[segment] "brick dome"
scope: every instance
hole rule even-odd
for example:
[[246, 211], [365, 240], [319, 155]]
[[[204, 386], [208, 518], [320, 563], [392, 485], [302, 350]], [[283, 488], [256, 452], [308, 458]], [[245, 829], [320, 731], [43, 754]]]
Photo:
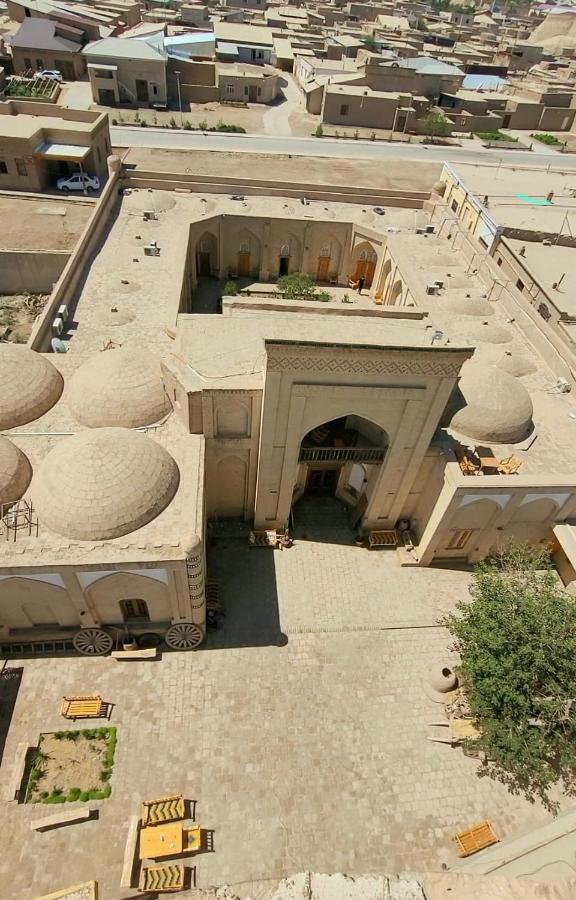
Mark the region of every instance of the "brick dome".
[[44, 414], [58, 401], [63, 389], [63, 379], [59, 372], [45, 356], [29, 349], [27, 346], [8, 343], [1, 343], [0, 348], [0, 430], [11, 429], [35, 420]]

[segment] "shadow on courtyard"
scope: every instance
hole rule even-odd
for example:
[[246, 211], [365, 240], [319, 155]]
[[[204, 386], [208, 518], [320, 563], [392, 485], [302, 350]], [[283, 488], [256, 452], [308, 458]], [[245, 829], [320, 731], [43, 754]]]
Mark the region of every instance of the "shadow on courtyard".
[[18, 667], [9, 668], [5, 663], [0, 671], [0, 764], [2, 761], [7, 736], [9, 731], [24, 668]]
[[284, 646], [288, 639], [281, 631], [274, 558], [276, 551], [268, 548], [251, 547], [248, 538], [249, 529], [239, 522], [235, 532], [231, 522], [224, 528], [212, 528], [208, 563], [209, 576], [218, 579], [220, 599], [223, 605], [225, 614], [220, 620], [217, 630], [209, 632], [202, 650], [229, 648], [275, 646]]
[[295, 541], [310, 541], [318, 543], [353, 545], [356, 533], [351, 524], [350, 512], [346, 506], [333, 496], [305, 496], [294, 505], [292, 512], [292, 520], [293, 524], [292, 533]]

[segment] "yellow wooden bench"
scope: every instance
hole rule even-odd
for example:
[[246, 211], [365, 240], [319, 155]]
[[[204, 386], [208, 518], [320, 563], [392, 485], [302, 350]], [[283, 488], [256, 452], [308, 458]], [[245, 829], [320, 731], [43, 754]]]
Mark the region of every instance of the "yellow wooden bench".
[[390, 547], [395, 548], [398, 544], [398, 536], [396, 530], [371, 531], [368, 536], [368, 549], [372, 550], [372, 549], [380, 547]]
[[495, 834], [491, 825], [487, 820], [454, 835], [453, 839], [456, 844], [458, 855], [460, 857], [467, 857], [477, 852], [498, 842], [499, 838]]
[[105, 712], [105, 704], [102, 698], [98, 695], [90, 695], [88, 696], [64, 696], [61, 705], [61, 715], [66, 718], [70, 719], [83, 718], [96, 718], [104, 716]]
[[144, 892], [164, 892], [179, 891], [183, 889], [184, 885], [184, 866], [180, 864], [167, 864], [162, 865], [143, 867], [140, 872], [139, 891]]
[[183, 819], [185, 814], [185, 807], [184, 800], [182, 795], [174, 795], [149, 801], [143, 801], [141, 809], [141, 819], [143, 825], [151, 825]]

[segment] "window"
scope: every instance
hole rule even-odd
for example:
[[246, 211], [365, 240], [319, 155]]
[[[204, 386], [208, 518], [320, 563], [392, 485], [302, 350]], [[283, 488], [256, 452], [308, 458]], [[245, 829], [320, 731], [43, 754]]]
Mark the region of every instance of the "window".
[[345, 116], [348, 114], [349, 108], [348, 104], [341, 104], [340, 109], [340, 114], [341, 116]]
[[261, 87], [258, 87], [257, 90], [257, 96], [261, 96]]
[[234, 85], [232, 84], [227, 84], [226, 87], [227, 95], [229, 96], [233, 96], [234, 94]]
[[518, 279], [515, 285], [518, 290], [522, 292], [523, 291], [525, 286], [522, 280], [520, 279]]
[[22, 159], [15, 159], [16, 170], [18, 175], [23, 177], [27, 176], [27, 167], [25, 161]]
[[330, 246], [323, 246], [320, 250], [319, 256], [325, 258], [330, 258], [331, 254]]
[[147, 604], [144, 600], [137, 598], [131, 598], [129, 599], [121, 600], [119, 603], [121, 613], [124, 620], [126, 622], [136, 619], [150, 621], [150, 618]]
[[4, 160], [0, 160], [0, 174], [7, 174], [8, 172], [8, 168], [6, 163]]
[[245, 241], [240, 243], [239, 252], [243, 254], [249, 254], [250, 252], [250, 243]]
[[26, 69], [31, 69], [32, 67], [32, 65], [31, 58], [24, 58], [24, 65]]
[[37, 58], [36, 61], [36, 65], [37, 69], [41, 70], [44, 69], [44, 64], [42, 59], [41, 58]]
[[289, 244], [283, 244], [280, 249], [280, 257], [283, 258], [289, 258], [290, 256], [290, 248]]
[[152, 84], [152, 92], [154, 96], [156, 96], [158, 92], [157, 86], [158, 85]]
[[249, 90], [248, 86], [245, 86], [244, 89], [244, 94], [248, 96]]
[[451, 202], [451, 207], [452, 211], [457, 212], [458, 212], [458, 204], [456, 200], [454, 198]]
[[475, 533], [476, 529], [465, 529], [463, 530], [459, 530], [453, 531], [449, 541], [446, 547], [446, 549], [460, 550], [464, 548], [471, 536]]

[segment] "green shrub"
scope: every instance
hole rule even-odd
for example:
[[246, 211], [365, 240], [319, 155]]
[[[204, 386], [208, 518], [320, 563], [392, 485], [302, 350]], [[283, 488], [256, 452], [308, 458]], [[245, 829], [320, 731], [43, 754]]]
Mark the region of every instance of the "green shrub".
[[193, 128], [192, 123], [188, 120], [186, 120], [183, 125], [183, 128], [186, 130], [193, 130]]
[[112, 118], [111, 120], [111, 124], [114, 126], [118, 125], [118, 120], [116, 118]]
[[205, 131], [208, 130], [208, 124], [206, 120], [202, 120], [198, 125], [198, 127], [201, 131]]
[[532, 133], [531, 137], [546, 145], [560, 146], [564, 143], [554, 136], [550, 134], [546, 133]]
[[49, 795], [50, 794], [46, 791], [42, 791], [40, 794], [40, 798], [43, 800], [47, 798]]
[[63, 789], [58, 787], [55, 787], [53, 790], [53, 795], [59, 795], [63, 794]]
[[78, 800], [82, 792], [80, 788], [75, 787], [70, 789], [66, 799], [69, 802], [73, 802]]
[[322, 124], [318, 124], [314, 133], [315, 137], [322, 137], [324, 132], [323, 129]]
[[476, 136], [482, 140], [487, 141], [499, 141], [518, 142], [518, 139], [512, 136], [503, 133], [499, 131], [495, 131], [493, 132], [477, 132]]
[[107, 769], [103, 769], [100, 774], [101, 781], [106, 782], [111, 778], [112, 772], [111, 770]]
[[141, 122], [141, 127], [143, 128], [148, 127], [148, 123], [144, 118]]
[[84, 729], [80, 732], [84, 737], [88, 739], [92, 739], [96, 737], [95, 729]]
[[236, 296], [239, 292], [239, 286], [237, 281], [233, 280], [228, 280], [224, 286], [223, 293], [224, 296]]
[[169, 124], [170, 128], [176, 129], [178, 126], [176, 121], [174, 117], [172, 116], [169, 121]]
[[43, 802], [49, 804], [56, 804], [65, 803], [67, 798], [61, 794], [52, 794], [46, 798]]
[[315, 293], [315, 299], [322, 302], [328, 302], [331, 300], [331, 296], [328, 291], [322, 290]]
[[90, 796], [89, 792], [85, 791], [82, 791], [78, 799], [83, 802], [87, 802], [90, 800]]
[[104, 726], [96, 729], [95, 728], [96, 736], [100, 739], [109, 737], [108, 736], [108, 728]]
[[64, 739], [66, 734], [66, 732], [60, 731], [54, 733], [54, 735], [55, 739], [60, 740]]

